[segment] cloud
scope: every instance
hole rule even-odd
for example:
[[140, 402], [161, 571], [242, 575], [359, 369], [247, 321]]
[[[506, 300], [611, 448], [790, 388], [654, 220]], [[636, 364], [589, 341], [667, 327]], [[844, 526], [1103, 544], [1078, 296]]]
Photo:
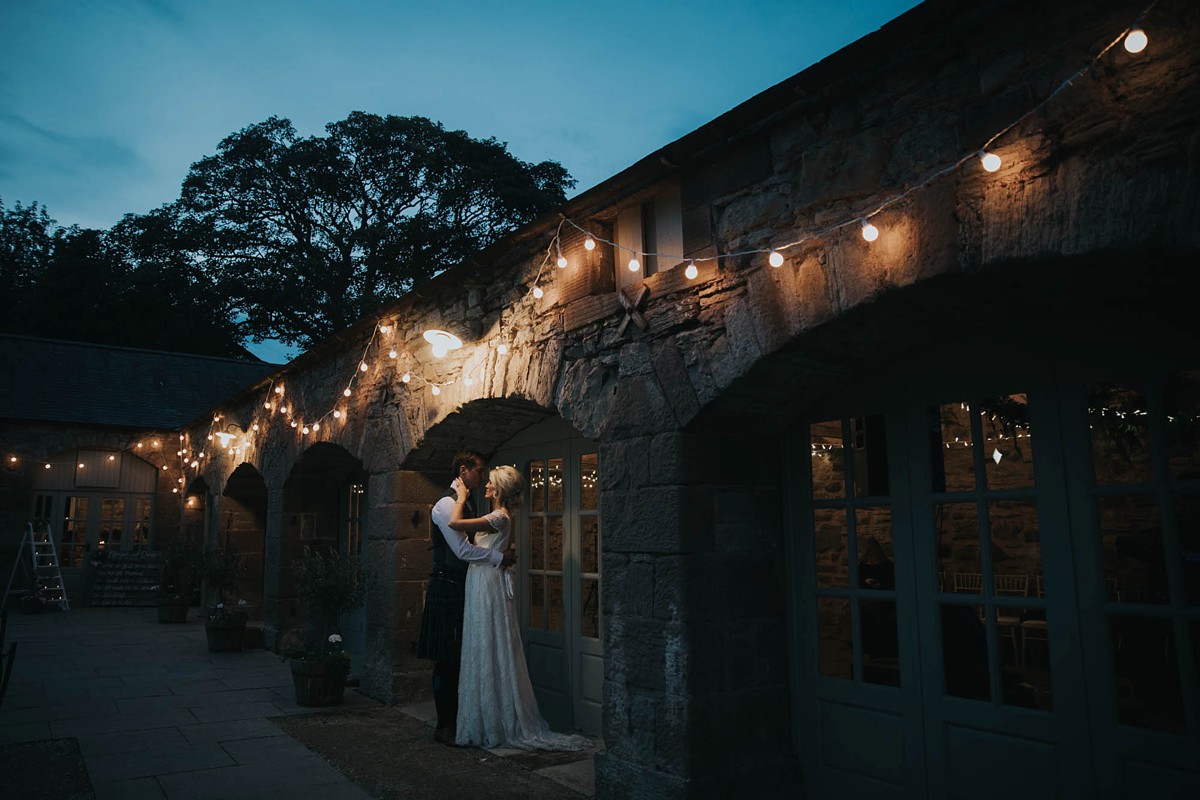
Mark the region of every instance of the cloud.
[[[35, 123], [16, 113], [0, 111], [0, 127], [6, 140], [11, 141], [24, 140], [22, 161], [31, 161], [49, 167], [59, 174], [82, 174], [83, 170], [73, 165], [83, 165], [88, 172], [96, 170], [117, 170], [146, 174], [150, 173], [150, 165], [129, 145], [114, 138], [94, 135], [77, 135], [61, 132]], [[16, 161], [13, 148], [0, 149], [0, 171], [11, 174], [10, 169]]]

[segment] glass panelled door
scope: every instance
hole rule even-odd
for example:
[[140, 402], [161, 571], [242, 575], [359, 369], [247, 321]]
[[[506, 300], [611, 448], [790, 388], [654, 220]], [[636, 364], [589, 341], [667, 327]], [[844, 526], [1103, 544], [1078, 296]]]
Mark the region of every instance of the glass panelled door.
[[[554, 420], [549, 435], [536, 430], [527, 433], [525, 442], [515, 441], [489, 461], [490, 465], [513, 464], [527, 477], [526, 503], [518, 520], [517, 533], [519, 584], [517, 599], [531, 680], [542, 713], [556, 730], [578, 730], [595, 735], [600, 734], [603, 673], [602, 619], [600, 609], [602, 535], [599, 510], [599, 458], [596, 444], [579, 438], [562, 438], [562, 423]], [[543, 434], [548, 441], [537, 442]]]
[[975, 391], [909, 386], [878, 414], [830, 419], [803, 426], [804, 445], [811, 453], [798, 504], [801, 617], [809, 627], [800, 639], [806, 667], [799, 706], [800, 749], [814, 796], [823, 796], [1120, 798], [1200, 796], [1200, 373], [1179, 373], [1142, 381], [1072, 384], [1062, 379], [978, 384]]

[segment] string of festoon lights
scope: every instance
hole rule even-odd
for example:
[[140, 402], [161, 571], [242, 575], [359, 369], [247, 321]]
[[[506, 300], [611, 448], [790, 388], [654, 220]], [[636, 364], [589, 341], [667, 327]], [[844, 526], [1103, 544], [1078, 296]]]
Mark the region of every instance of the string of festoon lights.
[[[995, 150], [999, 141], [1082, 78], [1119, 43], [1131, 54], [1142, 53], [1149, 41], [1142, 22], [1158, 3], [1154, 0], [1136, 18], [1134, 22], [1029, 109], [969, 151], [932, 170], [914, 184], [883, 199], [868, 210], [802, 233], [796, 239], [769, 246], [694, 258], [682, 255], [634, 249], [595, 235], [570, 218], [561, 218], [528, 289], [508, 309], [508, 323], [503, 310], [500, 315], [499, 334], [490, 340], [489, 346], [498, 358], [508, 354], [509, 329], [522, 314], [536, 315], [538, 302], [544, 298], [543, 278], [552, 265], [563, 271], [572, 265], [562, 250], [563, 234], [568, 228], [583, 235], [583, 247], [590, 252], [602, 243], [627, 256], [626, 267], [636, 274], [650, 256], [684, 266], [684, 276], [691, 281], [699, 276], [698, 264], [732, 258], [765, 256], [766, 264], [775, 269], [784, 265], [786, 252], [815, 240], [827, 238], [845, 229], [858, 227], [864, 240], [871, 243], [879, 237], [879, 215], [937, 181], [975, 162], [986, 173], [998, 172], [1003, 159]], [[273, 421], [281, 420], [301, 437], [320, 435], [326, 425], [346, 423], [351, 407], [349, 400], [360, 388], [360, 381], [381, 359], [396, 364], [403, 385], [429, 388], [431, 395], [440, 395], [443, 389], [459, 381], [471, 387], [485, 363], [479, 362], [444, 381], [431, 379], [420, 371], [420, 362], [410, 350], [401, 350], [394, 344], [396, 329], [393, 319], [377, 323], [339, 397], [325, 404], [323, 412], [309, 415], [288, 397], [283, 375], [276, 376], [267, 387], [248, 430], [233, 434], [223, 427], [224, 415], [215, 413], [206, 440], [200, 447], [193, 447], [184, 434], [180, 434], [180, 487], [184, 482], [187, 468], [197, 471], [214, 448], [248, 457], [256, 440]], [[438, 360], [464, 344], [454, 333], [429, 329], [422, 334]], [[945, 447], [969, 446], [970, 442], [945, 443]], [[1026, 429], [1016, 432], [1016, 439], [1029, 437]], [[816, 445], [814, 449], [831, 449], [832, 445]]]

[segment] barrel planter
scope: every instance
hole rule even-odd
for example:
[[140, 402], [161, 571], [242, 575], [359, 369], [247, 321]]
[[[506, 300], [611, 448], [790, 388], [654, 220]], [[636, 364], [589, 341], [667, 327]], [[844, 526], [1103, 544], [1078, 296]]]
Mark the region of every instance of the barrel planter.
[[297, 704], [306, 707], [317, 707], [335, 705], [342, 702], [346, 679], [348, 674], [348, 662], [341, 659], [291, 659], [290, 663], [293, 679]]

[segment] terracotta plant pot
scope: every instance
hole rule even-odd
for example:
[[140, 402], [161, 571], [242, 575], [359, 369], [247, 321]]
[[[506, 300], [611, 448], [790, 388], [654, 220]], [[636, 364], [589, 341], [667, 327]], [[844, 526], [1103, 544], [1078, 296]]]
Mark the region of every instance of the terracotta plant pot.
[[158, 610], [158, 621], [161, 623], [181, 623], [186, 622], [189, 609], [189, 604], [185, 601], [160, 601], [157, 606]]
[[210, 620], [205, 623], [209, 651], [225, 651], [242, 650], [246, 625], [246, 620], [224, 620], [214, 621]]
[[292, 673], [297, 704], [301, 706], [316, 707], [341, 704], [348, 671], [348, 663], [318, 659], [307, 660], [301, 659], [293, 659], [289, 661]]

